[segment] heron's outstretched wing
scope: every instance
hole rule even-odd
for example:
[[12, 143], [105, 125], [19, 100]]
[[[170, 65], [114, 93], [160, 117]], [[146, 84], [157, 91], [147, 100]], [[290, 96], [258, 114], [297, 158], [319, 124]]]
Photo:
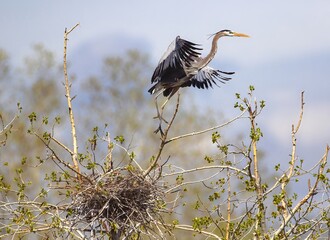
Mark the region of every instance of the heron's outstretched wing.
[[235, 73], [233, 72], [226, 72], [214, 69], [208, 66], [206, 66], [198, 71], [197, 74], [193, 75], [188, 82], [183, 85], [182, 87], [186, 87], [191, 86], [204, 89], [204, 88], [208, 89], [210, 86], [212, 89], [213, 85], [211, 84], [214, 84], [218, 86], [217, 82], [224, 83], [232, 78], [228, 77], [227, 77], [222, 74], [229, 75], [231, 75]]
[[190, 66], [193, 59], [200, 56], [200, 52], [201, 48], [197, 48], [198, 44], [193, 43], [183, 39], [181, 39], [178, 35], [175, 40], [170, 44], [167, 50], [163, 55], [160, 60], [158, 65], [155, 70], [151, 79], [151, 83], [160, 82], [163, 75], [168, 75], [168, 72], [172, 72], [177, 69], [178, 70], [182, 70], [184, 66]]

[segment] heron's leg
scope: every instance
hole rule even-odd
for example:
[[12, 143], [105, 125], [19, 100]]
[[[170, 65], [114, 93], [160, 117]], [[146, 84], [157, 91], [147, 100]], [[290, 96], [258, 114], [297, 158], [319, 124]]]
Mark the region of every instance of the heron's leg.
[[[162, 117], [163, 113], [163, 110], [165, 106], [164, 103], [161, 107], [161, 112], [159, 109], [158, 105], [158, 101], [157, 101], [159, 96], [161, 95], [159, 94], [162, 94], [164, 90], [160, 92], [160, 93], [156, 95], [155, 100], [155, 104], [157, 112], [157, 116], [155, 117], [154, 118], [154, 119], [158, 118], [159, 120], [159, 126], [154, 132], [154, 133], [158, 133], [160, 130], [161, 135], [164, 135], [164, 133], [163, 133], [161, 125], [162, 125], [162, 121], [166, 122], [164, 123], [169, 123]], [[168, 101], [167, 99], [166, 103]]]
[[[180, 87], [176, 87], [178, 88], [173, 88], [172, 92], [171, 93], [161, 107], [161, 111], [159, 117], [159, 121], [160, 119], [159, 127], [153, 132], [158, 133], [160, 131], [162, 136], [164, 136], [164, 131], [163, 133], [161, 125], [162, 121], [162, 120], [167, 124], [169, 125], [169, 122], [167, 121], [162, 117], [163, 111], [165, 107], [165, 106], [172, 96], [178, 91]], [[159, 114], [159, 112], [158, 105], [157, 106], [157, 110]], [[178, 98], [179, 100], [179, 95]]]
[[169, 96], [163, 104], [162, 103], [161, 110], [163, 111], [164, 108], [168, 101], [169, 101], [170, 97]]
[[[157, 112], [157, 116], [154, 117], [155, 120], [156, 118], [164, 120], [166, 122], [167, 122], [166, 120], [162, 118], [162, 111], [161, 112], [159, 110], [158, 103], [157, 101], [159, 96], [163, 91], [161, 92], [160, 93], [156, 95], [155, 100], [155, 104]], [[164, 103], [161, 108], [161, 111], [162, 109], [163, 111], [164, 106], [163, 108]]]
[[[165, 106], [173, 95], [178, 91], [180, 87], [177, 87], [173, 88], [170, 94], [166, 100], [162, 105], [161, 108], [161, 112], [159, 112], [158, 105], [156, 101], [157, 115], [156, 117], [153, 118], [160, 118], [165, 121], [168, 125], [168, 121], [165, 120], [162, 116], [163, 111], [165, 107]], [[160, 94], [159, 94], [155, 97], [157, 98]], [[164, 89], [161, 93], [165, 90], [166, 89]]]
[[158, 99], [159, 94], [154, 98], [156, 99], [154, 99], [157, 112], [157, 116], [154, 117], [154, 119], [157, 118], [159, 118], [160, 115], [158, 105], [157, 99]]
[[162, 110], [160, 112], [158, 105], [158, 101], [157, 101], [160, 94], [162, 94], [164, 90], [162, 91], [156, 95], [155, 100], [155, 104], [157, 112], [157, 116], [153, 117], [154, 119], [158, 119], [157, 118], [162, 120], [167, 123], [169, 123], [162, 117], [164, 106], [165, 108], [166, 103], [168, 100], [168, 98], [165, 102], [161, 107], [160, 109]]
[[167, 98], [165, 102], [164, 102], [160, 108], [160, 110], [159, 110], [157, 102], [156, 104], [157, 112], [157, 116], [153, 118], [155, 119], [156, 118], [157, 118], [161, 120], [162, 121], [163, 121], [168, 124], [168, 121], [167, 120], [163, 118], [163, 111], [165, 107], [165, 106], [169, 100], [169, 98]]

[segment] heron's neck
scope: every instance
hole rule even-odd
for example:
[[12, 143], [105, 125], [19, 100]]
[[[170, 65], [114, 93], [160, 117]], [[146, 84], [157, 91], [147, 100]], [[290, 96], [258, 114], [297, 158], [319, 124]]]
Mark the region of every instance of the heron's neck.
[[219, 38], [220, 37], [216, 35], [213, 39], [212, 42], [212, 46], [210, 51], [206, 57], [202, 59], [201, 63], [200, 61], [199, 67], [200, 69], [204, 67], [209, 64], [209, 63], [214, 57], [217, 52], [218, 48], [217, 46], [217, 42]]

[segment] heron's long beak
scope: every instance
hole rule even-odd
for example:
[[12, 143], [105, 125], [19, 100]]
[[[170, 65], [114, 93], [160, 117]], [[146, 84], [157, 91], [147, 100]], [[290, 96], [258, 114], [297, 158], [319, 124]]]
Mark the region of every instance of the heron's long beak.
[[251, 36], [241, 33], [233, 32], [233, 35], [236, 37], [249, 37]]

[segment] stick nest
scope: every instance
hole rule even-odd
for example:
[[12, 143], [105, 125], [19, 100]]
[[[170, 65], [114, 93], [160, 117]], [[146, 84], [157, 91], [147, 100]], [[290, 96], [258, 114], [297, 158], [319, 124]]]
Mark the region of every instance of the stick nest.
[[160, 218], [160, 207], [164, 195], [161, 187], [157, 186], [155, 182], [142, 176], [141, 174], [124, 170], [115, 170], [100, 176], [88, 176], [89, 180], [85, 179], [80, 182], [77, 189], [72, 192], [73, 201], [70, 207], [72, 211], [71, 217], [75, 218], [76, 222], [80, 221], [84, 221], [89, 224], [98, 222], [103, 225], [106, 223], [113, 230], [121, 229], [125, 231], [135, 227], [137, 223], [141, 224], [147, 228], [153, 220]]

